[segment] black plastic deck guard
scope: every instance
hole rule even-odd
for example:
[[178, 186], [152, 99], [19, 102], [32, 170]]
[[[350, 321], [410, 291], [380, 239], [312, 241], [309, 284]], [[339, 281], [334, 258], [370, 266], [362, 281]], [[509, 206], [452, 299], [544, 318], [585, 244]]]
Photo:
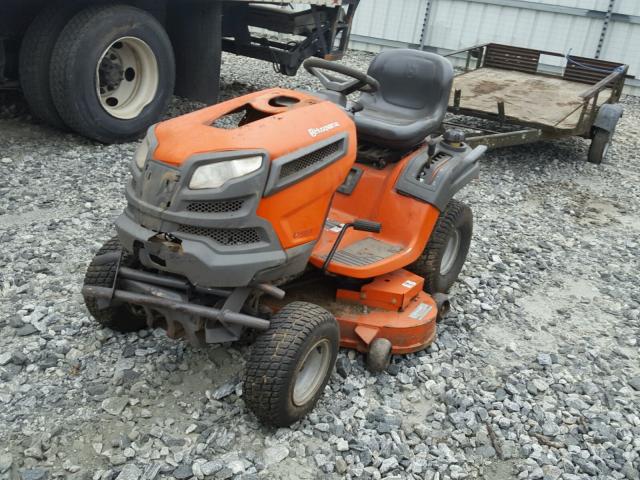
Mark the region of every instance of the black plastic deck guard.
[[85, 296], [103, 299], [111, 299], [139, 305], [149, 306], [161, 309], [165, 309], [173, 311], [238, 325], [259, 330], [267, 330], [271, 323], [267, 320], [227, 310], [223, 310], [196, 304], [177, 301], [170, 299], [118, 289], [113, 292], [110, 288], [87, 285], [83, 287], [82, 292]]

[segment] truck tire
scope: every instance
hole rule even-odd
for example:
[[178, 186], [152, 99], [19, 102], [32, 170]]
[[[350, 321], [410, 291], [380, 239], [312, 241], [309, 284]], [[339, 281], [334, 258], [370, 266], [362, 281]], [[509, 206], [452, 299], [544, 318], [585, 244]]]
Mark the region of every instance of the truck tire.
[[[125, 304], [112, 305], [104, 309], [99, 308], [95, 298], [85, 296], [84, 299], [87, 309], [93, 318], [102, 326], [121, 332], [131, 332], [140, 330], [147, 327], [146, 317], [141, 309]], [[83, 285], [111, 288], [115, 279], [117, 263], [101, 261], [100, 256], [115, 252], [122, 252], [121, 265], [134, 268], [137, 262], [128, 252], [124, 251], [118, 238], [113, 236], [98, 251], [87, 268]]]
[[87, 7], [76, 14], [63, 29], [54, 48], [51, 62], [50, 81], [54, 102], [60, 116], [68, 126], [81, 134], [104, 143], [127, 141], [137, 138], [157, 119], [167, 106], [173, 92], [175, 77], [175, 60], [170, 40], [162, 25], [150, 14], [133, 6], [115, 4]]
[[600, 128], [596, 128], [595, 132], [592, 139], [587, 158], [588, 162], [595, 164], [601, 164], [606, 157], [612, 140], [612, 133]]
[[459, 201], [452, 199], [440, 214], [430, 238], [421, 256], [412, 264], [407, 269], [424, 278], [424, 290], [429, 293], [446, 293], [455, 282], [466, 260], [472, 236], [473, 224], [473, 218], [471, 210], [467, 205]]
[[22, 40], [19, 55], [19, 72], [20, 84], [26, 101], [33, 115], [53, 127], [62, 129], [66, 127], [55, 106], [50, 89], [50, 68], [51, 56], [57, 39], [70, 18], [77, 12], [79, 6], [74, 2], [56, 2], [42, 9], [26, 30]]
[[322, 394], [334, 368], [339, 347], [339, 327], [332, 314], [319, 306], [309, 303], [296, 301], [289, 304], [284, 307], [272, 317], [269, 329], [262, 333], [254, 344], [245, 370], [244, 391], [244, 399], [249, 409], [265, 424], [278, 427], [288, 426], [305, 416], [315, 405]]

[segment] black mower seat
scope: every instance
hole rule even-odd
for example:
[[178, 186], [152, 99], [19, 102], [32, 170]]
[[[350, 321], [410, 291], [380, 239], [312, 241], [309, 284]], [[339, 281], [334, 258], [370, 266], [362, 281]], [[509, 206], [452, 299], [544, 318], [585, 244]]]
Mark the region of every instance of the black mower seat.
[[368, 70], [368, 74], [380, 82], [380, 89], [374, 93], [362, 93], [358, 102], [364, 109], [354, 115], [359, 139], [381, 146], [396, 149], [409, 149], [420, 143], [430, 134], [438, 129], [446, 114], [453, 77], [453, 69], [449, 61], [440, 55], [416, 50], [400, 49], [384, 51], [375, 57]]

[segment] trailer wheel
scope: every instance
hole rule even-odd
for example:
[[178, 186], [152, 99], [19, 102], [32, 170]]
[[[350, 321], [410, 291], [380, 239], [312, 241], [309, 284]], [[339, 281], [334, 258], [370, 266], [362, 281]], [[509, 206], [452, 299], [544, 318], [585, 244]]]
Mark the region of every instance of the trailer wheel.
[[[84, 301], [89, 312], [96, 321], [103, 326], [121, 332], [130, 332], [140, 330], [147, 327], [146, 316], [143, 311], [138, 307], [126, 304], [113, 305], [104, 309], [100, 309], [95, 298], [85, 296]], [[99, 258], [103, 255], [115, 252], [123, 252], [120, 265], [134, 268], [137, 262], [128, 252], [124, 251], [117, 237], [113, 237], [100, 248], [89, 265], [85, 274], [84, 285], [97, 286], [111, 288], [115, 279], [117, 262], [104, 262]]]
[[612, 140], [612, 133], [601, 128], [597, 128], [593, 136], [588, 154], [588, 162], [595, 164], [601, 164], [606, 157]]
[[288, 426], [305, 416], [314, 406], [322, 394], [334, 368], [339, 347], [339, 330], [337, 322], [331, 313], [316, 305], [303, 302], [294, 302], [287, 305], [272, 317], [270, 328], [259, 336], [253, 347], [245, 372], [244, 389], [244, 399], [249, 409], [265, 424], [280, 427]]
[[446, 293], [457, 279], [466, 259], [471, 241], [473, 226], [473, 218], [471, 210], [467, 205], [459, 201], [452, 199], [440, 214], [430, 238], [421, 256], [407, 268], [412, 272], [423, 277], [425, 281], [424, 290], [429, 293]]
[[20, 83], [25, 99], [29, 106], [32, 114], [51, 126], [62, 129], [67, 128], [56, 109], [50, 89], [50, 70], [51, 56], [56, 42], [65, 26], [78, 9], [77, 5], [73, 2], [56, 2], [43, 8], [26, 30], [22, 40], [19, 56], [19, 73]]
[[140, 9], [125, 5], [90, 6], [77, 13], [62, 31], [54, 49], [51, 62], [51, 88], [55, 105], [60, 115], [67, 125], [83, 135], [106, 143], [130, 140], [139, 136], [156, 120], [166, 107], [173, 92], [175, 76], [175, 62], [171, 43], [161, 24], [150, 14]]

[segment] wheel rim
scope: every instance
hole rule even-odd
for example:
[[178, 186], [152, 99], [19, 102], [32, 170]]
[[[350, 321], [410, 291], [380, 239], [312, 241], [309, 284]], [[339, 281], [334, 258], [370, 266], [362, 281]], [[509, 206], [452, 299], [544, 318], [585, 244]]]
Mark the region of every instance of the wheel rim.
[[137, 117], [146, 106], [152, 102], [156, 95], [158, 89], [159, 79], [158, 64], [155, 56], [148, 44], [138, 38], [130, 37], [122, 37], [113, 42], [103, 53], [96, 66], [96, 86], [98, 98], [103, 109], [110, 115], [119, 119], [131, 119]]
[[315, 395], [321, 386], [324, 380], [330, 364], [330, 345], [328, 339], [321, 339], [309, 350], [298, 367], [294, 381], [293, 398], [293, 403], [297, 406], [302, 406], [309, 402]]
[[449, 238], [445, 250], [443, 254], [441, 263], [440, 268], [440, 273], [445, 276], [453, 267], [456, 261], [458, 254], [460, 243], [460, 239], [461, 235], [457, 228]]

